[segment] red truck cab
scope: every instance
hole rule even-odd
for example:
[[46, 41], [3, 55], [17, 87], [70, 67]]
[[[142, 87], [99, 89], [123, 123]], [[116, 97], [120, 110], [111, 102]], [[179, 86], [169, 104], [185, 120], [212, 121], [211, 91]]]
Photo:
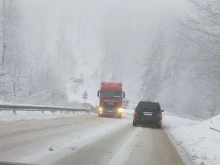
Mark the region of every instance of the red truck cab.
[[102, 82], [101, 84], [101, 88], [98, 92], [97, 96], [100, 98], [99, 101], [99, 108], [98, 115], [99, 117], [104, 116], [113, 116], [117, 118], [121, 118], [122, 116], [122, 99], [125, 98], [125, 92], [123, 92], [122, 87], [122, 83], [116, 82]]

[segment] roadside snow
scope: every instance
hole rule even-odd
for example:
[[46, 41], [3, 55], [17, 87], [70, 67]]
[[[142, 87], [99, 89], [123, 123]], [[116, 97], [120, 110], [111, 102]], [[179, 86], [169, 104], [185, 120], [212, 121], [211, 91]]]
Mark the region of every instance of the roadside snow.
[[44, 115], [42, 112], [38, 111], [29, 112], [25, 111], [17, 111], [15, 115], [12, 111], [0, 111], [0, 122], [15, 121], [31, 120], [46, 119], [56, 118], [61, 117], [65, 117], [76, 116], [85, 114], [86, 113], [79, 112], [75, 113], [71, 112], [62, 112], [62, 115], [60, 111], [57, 111], [53, 113], [51, 112], [44, 112]]
[[177, 140], [178, 144], [176, 145], [179, 145], [183, 147], [191, 156], [191, 157], [195, 163], [195, 164], [202, 165], [219, 165], [220, 163], [220, 132], [215, 131], [209, 128], [214, 128], [218, 130], [220, 130], [220, 115], [204, 121], [196, 121], [168, 115], [164, 115], [164, 123], [173, 137]]

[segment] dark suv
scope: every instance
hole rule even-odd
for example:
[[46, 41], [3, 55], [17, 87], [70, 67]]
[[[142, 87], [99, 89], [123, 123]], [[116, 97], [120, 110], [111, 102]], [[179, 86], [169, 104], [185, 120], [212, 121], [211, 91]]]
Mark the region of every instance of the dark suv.
[[159, 128], [161, 128], [162, 122], [162, 114], [163, 110], [161, 110], [160, 105], [158, 102], [142, 101], [140, 101], [135, 109], [134, 113], [133, 122], [133, 126], [137, 126], [137, 124], [157, 124], [155, 125]]

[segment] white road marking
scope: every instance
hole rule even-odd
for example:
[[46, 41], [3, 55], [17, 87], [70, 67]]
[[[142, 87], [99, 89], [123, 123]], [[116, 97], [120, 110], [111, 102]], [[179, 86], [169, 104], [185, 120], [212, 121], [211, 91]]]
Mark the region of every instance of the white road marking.
[[109, 162], [107, 165], [122, 165], [126, 164], [126, 162], [128, 159], [133, 149], [136, 144], [141, 128], [136, 128], [136, 129], [132, 135], [122, 146]]

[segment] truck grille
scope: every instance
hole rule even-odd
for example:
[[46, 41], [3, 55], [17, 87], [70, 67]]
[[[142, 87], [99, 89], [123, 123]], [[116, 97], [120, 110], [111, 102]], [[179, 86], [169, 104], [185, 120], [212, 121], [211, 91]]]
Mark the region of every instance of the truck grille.
[[116, 109], [117, 107], [117, 102], [113, 101], [104, 101], [104, 109]]

